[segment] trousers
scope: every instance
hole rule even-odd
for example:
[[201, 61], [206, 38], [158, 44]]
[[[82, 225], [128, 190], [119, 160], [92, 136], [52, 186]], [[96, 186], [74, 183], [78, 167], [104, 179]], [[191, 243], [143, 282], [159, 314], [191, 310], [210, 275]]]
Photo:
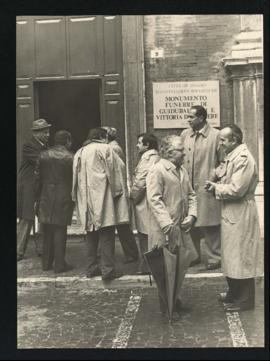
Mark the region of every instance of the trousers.
[[200, 259], [201, 257], [200, 241], [203, 237], [205, 240], [205, 250], [207, 262], [208, 264], [220, 262], [221, 260], [221, 250], [220, 229], [220, 225], [215, 226], [203, 227], [195, 227], [191, 229], [190, 233], [193, 243], [198, 254]]
[[54, 268], [54, 272], [60, 272], [64, 270], [66, 266], [65, 257], [66, 248], [67, 230], [67, 225], [59, 225], [43, 224], [43, 242], [42, 265], [42, 270], [48, 270]]
[[[31, 220], [20, 219], [18, 224], [17, 227], [17, 257], [19, 257], [23, 258], [26, 251], [30, 235], [30, 234], [32, 227], [34, 231], [34, 222], [35, 221]], [[38, 255], [42, 255], [42, 247], [40, 237], [37, 237], [35, 231], [34, 233], [34, 239], [36, 247], [36, 251]]]
[[[97, 231], [87, 232], [86, 238], [87, 250], [87, 262], [88, 260], [87, 269], [87, 274], [94, 274], [100, 267], [102, 277], [106, 277], [114, 272], [115, 268], [114, 254], [115, 252], [115, 229], [114, 225], [109, 227], [105, 227], [98, 230]], [[100, 266], [98, 260], [98, 246], [100, 242]]]
[[255, 280], [254, 278], [242, 279], [237, 279], [226, 277], [229, 289], [228, 292], [228, 298], [232, 300], [235, 305], [240, 307], [247, 308], [254, 308], [255, 304]]
[[116, 227], [120, 242], [125, 255], [126, 259], [134, 259], [134, 260], [138, 258], [138, 250], [135, 238], [131, 229], [130, 224], [120, 224], [116, 226]]

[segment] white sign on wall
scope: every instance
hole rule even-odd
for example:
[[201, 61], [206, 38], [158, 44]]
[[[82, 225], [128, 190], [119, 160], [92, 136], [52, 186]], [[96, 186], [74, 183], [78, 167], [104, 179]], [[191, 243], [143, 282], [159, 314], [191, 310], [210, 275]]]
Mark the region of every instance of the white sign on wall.
[[154, 127], [163, 129], [172, 128], [184, 128], [189, 127], [187, 120], [190, 107], [194, 105], [201, 105], [207, 109], [208, 116], [207, 119], [210, 124], [215, 127], [220, 127], [220, 110], [219, 87], [219, 81], [186, 81], [184, 82], [169, 82], [153, 83], [153, 105]]

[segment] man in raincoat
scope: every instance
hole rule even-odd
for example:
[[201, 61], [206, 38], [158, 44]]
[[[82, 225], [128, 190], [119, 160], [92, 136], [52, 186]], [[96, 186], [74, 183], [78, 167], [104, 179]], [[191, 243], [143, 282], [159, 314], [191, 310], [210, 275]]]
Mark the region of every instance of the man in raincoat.
[[235, 125], [229, 125], [222, 129], [220, 135], [220, 143], [226, 154], [224, 161], [220, 167], [216, 169], [216, 182], [206, 181], [205, 187], [208, 191], [213, 193], [217, 199], [221, 201], [221, 249], [223, 273], [226, 277], [228, 285], [228, 292], [219, 295], [219, 300], [224, 302], [225, 311], [237, 311], [253, 309], [255, 302], [255, 282], [254, 277], [263, 275], [263, 245], [261, 241], [257, 208], [255, 202], [254, 195], [258, 179], [257, 167], [254, 159], [246, 145], [242, 143], [243, 135], [241, 129]]
[[[138, 258], [138, 250], [135, 238], [132, 231], [130, 223], [121, 223], [116, 226], [119, 239], [126, 259], [125, 259], [124, 263], [130, 263], [136, 261]], [[127, 199], [128, 200], [127, 178], [126, 174], [125, 155], [120, 145], [116, 140], [117, 136], [117, 132], [116, 128], [105, 126], [101, 127], [107, 131], [107, 139], [108, 143], [112, 148], [113, 150], [120, 158], [118, 163], [119, 167], [119, 173], [121, 173], [121, 179], [123, 179], [123, 188], [125, 191]]]
[[188, 120], [190, 128], [185, 130], [180, 134], [185, 148], [186, 156], [184, 165], [188, 172], [193, 189], [196, 193], [198, 204], [198, 217], [195, 226], [191, 231], [191, 236], [199, 256], [197, 259], [192, 262], [191, 266], [195, 265], [201, 262], [200, 240], [204, 237], [205, 243], [206, 265], [206, 269], [211, 270], [220, 268], [220, 262], [221, 258], [220, 253], [220, 203], [214, 198], [212, 194], [208, 193], [204, 188], [205, 181], [210, 178], [214, 170], [219, 164], [220, 158], [222, 157], [219, 148], [219, 130], [211, 127], [207, 120], [207, 110], [203, 107], [199, 105], [190, 107], [190, 112], [188, 116]]
[[160, 158], [158, 151], [158, 143], [157, 139], [153, 134], [147, 133], [141, 133], [138, 137], [137, 147], [140, 159], [134, 172], [134, 179], [131, 188], [130, 197], [133, 203], [136, 224], [136, 228], [138, 232], [140, 251], [140, 261], [138, 274], [148, 274], [149, 272], [147, 265], [142, 255], [148, 250], [148, 232], [149, 234], [148, 225], [148, 208], [146, 196], [146, 177], [150, 169]]
[[[101, 274], [104, 281], [109, 281], [120, 276], [115, 270], [114, 258], [115, 240], [115, 225], [129, 222], [129, 211], [127, 199], [123, 185], [123, 181], [118, 163], [120, 159], [110, 146], [106, 142], [107, 135], [106, 130], [99, 128], [95, 128], [90, 131], [88, 144], [79, 149], [75, 155], [73, 165], [73, 184], [72, 197], [76, 205], [77, 217], [87, 234], [86, 238], [88, 259], [87, 273], [87, 277], [93, 277]], [[101, 255], [101, 265], [99, 266], [97, 257], [98, 243], [100, 243]]]
[[[162, 139], [160, 150], [161, 159], [150, 169], [146, 179], [147, 198], [149, 206], [149, 249], [156, 246], [161, 247], [165, 245], [167, 236], [170, 240], [169, 248], [173, 251], [177, 245], [180, 253], [181, 251], [181, 261], [178, 265], [178, 282], [182, 283], [186, 271], [191, 261], [197, 257], [197, 253], [192, 242], [189, 232], [196, 220], [197, 214], [197, 203], [195, 194], [191, 186], [187, 171], [182, 166], [185, 154], [184, 147], [180, 137], [176, 135], [171, 135]], [[176, 301], [175, 311], [180, 312], [182, 308], [181, 295], [181, 288], [179, 284], [175, 297]]]

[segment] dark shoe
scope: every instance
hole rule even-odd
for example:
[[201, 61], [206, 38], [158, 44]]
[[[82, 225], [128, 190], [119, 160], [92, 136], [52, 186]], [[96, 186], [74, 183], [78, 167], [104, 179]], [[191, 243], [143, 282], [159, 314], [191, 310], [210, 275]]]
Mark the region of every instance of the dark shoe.
[[228, 294], [228, 293], [223, 292], [225, 293], [220, 293], [218, 296], [218, 301], [224, 303], [232, 303], [233, 301], [233, 300]]
[[42, 270], [45, 271], [49, 271], [53, 269], [52, 265], [51, 267], [43, 267]]
[[87, 272], [86, 277], [88, 278], [92, 278], [98, 276], [102, 275], [101, 274], [101, 270], [98, 268], [95, 269], [95, 270], [91, 272]]
[[206, 266], [206, 270], [215, 270], [221, 268], [221, 262], [217, 262], [215, 263], [210, 263]]
[[22, 255], [17, 255], [17, 262], [21, 261], [22, 259], [23, 261], [24, 256]]
[[191, 262], [189, 267], [193, 267], [201, 263], [201, 259], [199, 258], [195, 259], [195, 260]]
[[71, 265], [66, 263], [65, 268], [60, 270], [56, 270], [53, 272], [57, 273], [61, 273], [70, 271], [74, 269], [75, 268]]
[[112, 272], [107, 275], [105, 276], [102, 276], [102, 280], [105, 282], [109, 282], [113, 280], [121, 277], [122, 276], [124, 275], [120, 272]]
[[137, 258], [127, 258], [124, 262], [123, 260], [123, 264], [127, 264], [132, 263], [138, 260], [138, 256]]
[[183, 304], [182, 301], [178, 300], [177, 300], [173, 310], [178, 313], [187, 313], [191, 312], [192, 308], [189, 306]]
[[237, 312], [249, 310], [253, 310], [254, 309], [254, 305], [242, 305], [242, 306], [231, 303], [232, 304], [228, 304], [224, 306], [225, 313], [226, 312]]

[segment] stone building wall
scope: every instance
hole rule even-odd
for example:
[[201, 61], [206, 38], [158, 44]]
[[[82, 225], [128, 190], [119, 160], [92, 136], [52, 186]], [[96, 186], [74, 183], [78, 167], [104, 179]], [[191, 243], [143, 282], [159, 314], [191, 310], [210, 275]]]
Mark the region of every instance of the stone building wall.
[[[232, 85], [227, 77], [221, 60], [229, 53], [234, 41], [234, 35], [238, 34], [241, 26], [240, 15], [156, 15], [154, 16], [144, 16], [143, 30], [144, 36], [145, 83], [146, 115], [146, 126], [148, 131], [153, 131], [153, 97], [152, 82], [220, 80], [220, 111], [221, 125], [233, 120], [233, 106]], [[151, 58], [151, 49], [158, 48], [164, 49], [164, 58], [156, 59]], [[160, 137], [166, 134], [179, 132], [179, 129], [154, 129], [155, 133]]]

